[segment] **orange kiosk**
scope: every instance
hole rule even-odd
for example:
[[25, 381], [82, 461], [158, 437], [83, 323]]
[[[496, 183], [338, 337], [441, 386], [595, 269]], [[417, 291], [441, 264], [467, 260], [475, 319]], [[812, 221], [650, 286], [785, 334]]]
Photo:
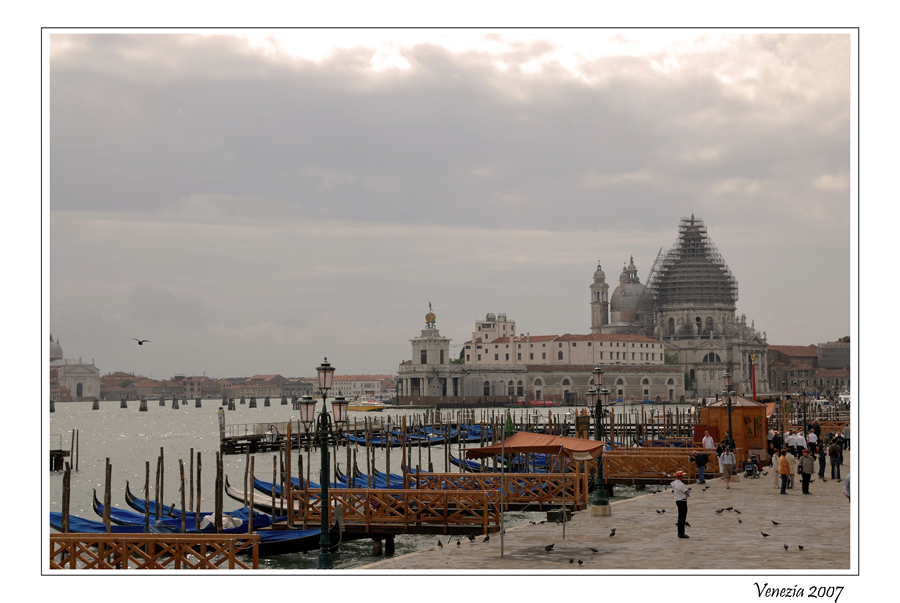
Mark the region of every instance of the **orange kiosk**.
[[[740, 468], [750, 455], [756, 454], [761, 461], [768, 461], [767, 444], [768, 422], [765, 405], [732, 393], [731, 398], [732, 409], [731, 420], [736, 451], [735, 456]], [[718, 435], [717, 443], [725, 439], [729, 427], [728, 404], [729, 397], [725, 397], [700, 409], [700, 424], [697, 429], [701, 433], [705, 430]]]

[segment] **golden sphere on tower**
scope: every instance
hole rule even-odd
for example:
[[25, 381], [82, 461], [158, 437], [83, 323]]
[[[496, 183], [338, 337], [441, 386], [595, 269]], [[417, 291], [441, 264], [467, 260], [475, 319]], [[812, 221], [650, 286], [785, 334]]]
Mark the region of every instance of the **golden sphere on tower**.
[[436, 317], [434, 313], [430, 312], [426, 314], [425, 318], [427, 323], [431, 323], [435, 322]]

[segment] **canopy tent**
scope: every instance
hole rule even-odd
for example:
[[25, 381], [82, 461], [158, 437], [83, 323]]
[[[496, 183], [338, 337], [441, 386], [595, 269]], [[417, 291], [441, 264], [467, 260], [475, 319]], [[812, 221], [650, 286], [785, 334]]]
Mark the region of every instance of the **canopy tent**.
[[526, 432], [519, 432], [507, 438], [505, 442], [479, 448], [466, 449], [466, 457], [470, 459], [486, 457], [503, 454], [527, 453], [550, 454], [561, 454], [579, 461], [594, 459], [601, 455], [604, 443], [599, 441]]

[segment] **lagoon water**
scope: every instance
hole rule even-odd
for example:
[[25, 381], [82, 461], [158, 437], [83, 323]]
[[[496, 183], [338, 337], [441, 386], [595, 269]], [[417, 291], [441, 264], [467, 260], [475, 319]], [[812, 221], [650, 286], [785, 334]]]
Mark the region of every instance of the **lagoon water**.
[[[150, 468], [150, 499], [154, 499], [157, 458], [164, 448], [164, 503], [181, 507], [179, 459], [184, 462], [186, 499], [190, 505], [189, 489], [191, 453], [193, 448], [195, 489], [196, 485], [196, 454], [202, 456], [201, 509], [212, 512], [214, 506], [216, 454], [219, 450], [218, 417], [221, 400], [203, 400], [199, 409], [191, 399], [173, 410], [171, 398], [163, 407], [155, 400], [148, 400], [148, 412], [139, 412], [139, 401], [128, 401], [128, 409], [121, 409], [119, 401], [100, 401], [98, 410], [92, 410], [92, 402], [55, 403], [55, 412], [48, 414], [51, 447], [70, 448], [73, 428], [78, 430], [78, 471], [72, 471], [70, 514], [93, 520], [99, 519], [92, 509], [92, 494], [94, 490], [102, 501], [107, 457], [111, 465], [111, 502], [114, 507], [128, 508], [125, 499], [126, 481], [136, 496], [143, 498], [147, 462]], [[273, 399], [267, 408], [260, 399], [256, 409], [236, 402], [234, 411], [225, 410], [226, 425], [296, 421], [299, 415], [290, 404], [282, 405], [280, 399]], [[343, 542], [333, 557], [335, 568], [346, 569], [366, 564], [380, 559], [373, 556], [371, 539]], [[271, 569], [315, 569], [317, 552], [260, 559], [260, 567]], [[49, 511], [62, 511], [62, 471], [46, 472], [44, 492]], [[395, 538], [395, 556], [436, 546], [437, 536], [402, 535]], [[247, 454], [223, 455], [224, 471], [233, 487], [243, 488]], [[253, 454], [255, 476], [264, 481], [273, 481], [273, 452]], [[399, 421], [401, 416], [421, 415], [424, 410], [391, 408], [379, 413], [350, 413], [350, 421], [369, 415]], [[504, 519], [508, 527], [545, 519], [545, 512], [509, 512]], [[444, 468], [443, 446], [431, 448], [431, 461], [436, 472]], [[391, 449], [391, 473], [400, 474], [401, 455], [399, 449]], [[641, 494], [632, 488], [616, 486], [616, 500]], [[311, 457], [311, 480], [318, 481], [319, 459], [315, 450]], [[376, 462], [379, 470], [385, 471], [385, 449], [376, 449]], [[225, 512], [239, 508], [242, 504], [226, 496], [223, 503]], [[345, 471], [346, 450], [341, 447], [337, 453], [337, 463]], [[365, 473], [365, 451], [361, 448], [357, 453], [359, 468]], [[616, 416], [633, 412], [633, 407], [616, 407]], [[553, 407], [554, 417], [571, 409], [565, 407]], [[418, 451], [413, 449], [410, 465], [418, 463]], [[504, 408], [484, 410], [502, 416]], [[548, 409], [537, 409], [546, 423]], [[427, 449], [422, 449], [423, 465], [427, 465]], [[292, 463], [295, 476], [297, 469], [295, 450]], [[444, 415], [456, 416], [456, 411], [444, 410]], [[515, 416], [520, 417], [524, 409], [514, 409]], [[460, 455], [455, 443], [451, 454]], [[475, 409], [476, 420], [484, 411]], [[304, 472], [308, 463], [304, 454]]]

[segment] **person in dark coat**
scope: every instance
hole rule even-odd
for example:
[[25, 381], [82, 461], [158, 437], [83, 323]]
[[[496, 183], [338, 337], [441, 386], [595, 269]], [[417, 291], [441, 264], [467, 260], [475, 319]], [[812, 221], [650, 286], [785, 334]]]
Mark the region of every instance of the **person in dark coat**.
[[841, 462], [840, 464], [841, 448], [834, 440], [829, 447], [828, 452], [830, 460], [831, 470], [831, 479], [840, 480], [840, 470]]
[[692, 452], [690, 456], [691, 460], [695, 463], [698, 469], [698, 483], [702, 484], [706, 483], [705, 481], [704, 474], [705, 468], [709, 461], [709, 458], [707, 454], [703, 453]]
[[819, 463], [818, 478], [823, 481], [826, 481], [824, 476], [825, 472], [826, 460], [826, 450], [824, 445], [818, 447], [817, 452]]
[[808, 449], [803, 449], [798, 468], [800, 472], [802, 484], [802, 494], [810, 494], [809, 489], [810, 480], [815, 468], [815, 462]]

